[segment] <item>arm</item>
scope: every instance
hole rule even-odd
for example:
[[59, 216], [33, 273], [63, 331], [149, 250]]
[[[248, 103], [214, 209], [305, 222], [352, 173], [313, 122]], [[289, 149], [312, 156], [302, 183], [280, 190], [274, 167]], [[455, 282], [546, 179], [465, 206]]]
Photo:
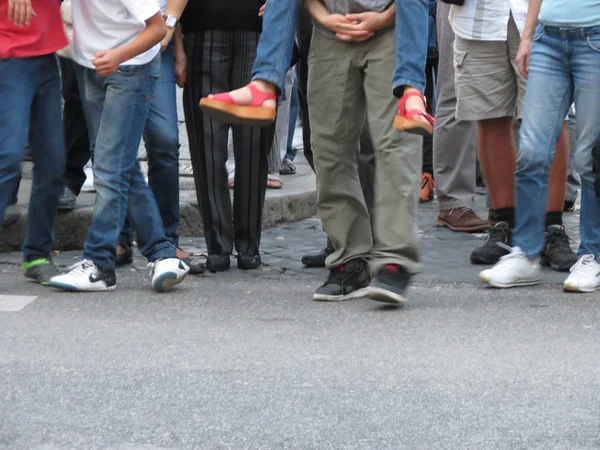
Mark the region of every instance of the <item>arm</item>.
[[531, 50], [535, 28], [537, 27], [539, 20], [539, 15], [542, 3], [543, 0], [530, 0], [529, 5], [528, 13], [523, 33], [522, 34], [519, 50], [516, 60], [519, 72], [526, 78], [528, 77], [529, 65]]
[[34, 11], [30, 0], [8, 0], [8, 19], [14, 22], [15, 25], [21, 27], [25, 25], [30, 25], [32, 17], [36, 15]]
[[187, 56], [184, 49], [183, 42], [183, 38], [182, 29], [179, 24], [174, 34], [175, 60], [175, 67], [176, 81], [178, 86], [183, 88], [186, 82], [187, 74]]
[[[164, 15], [168, 17], [169, 16], [174, 16], [179, 20], [189, 0], [168, 0]], [[161, 43], [161, 50], [164, 51], [172, 39], [176, 29], [176, 27], [167, 27], [167, 33], [165, 37]]]
[[330, 14], [323, 4], [320, 0], [305, 0], [304, 6], [313, 19], [322, 27], [336, 34], [339, 38], [341, 35], [348, 36], [348, 40], [364, 40], [370, 38], [373, 34], [373, 33], [361, 27], [359, 23], [355, 23], [349, 20], [345, 16], [338, 14]]
[[380, 13], [376, 12], [367, 12], [356, 14], [349, 14], [345, 16], [349, 21], [360, 24], [361, 28], [372, 33], [376, 33], [387, 28], [394, 26], [396, 13], [396, 7], [393, 2], [388, 9]]
[[121, 47], [114, 49], [98, 52], [92, 61], [98, 73], [103, 76], [109, 76], [115, 73], [119, 65], [128, 60], [149, 50], [162, 40], [166, 34], [166, 26], [161, 14], [157, 13], [146, 21], [146, 28], [130, 43]]

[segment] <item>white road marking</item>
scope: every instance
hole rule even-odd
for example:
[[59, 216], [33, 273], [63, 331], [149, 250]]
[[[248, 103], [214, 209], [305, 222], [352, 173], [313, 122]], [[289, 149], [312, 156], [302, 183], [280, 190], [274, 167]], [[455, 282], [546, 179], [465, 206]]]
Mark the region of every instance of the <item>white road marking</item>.
[[0, 312], [18, 312], [24, 308], [32, 302], [38, 298], [35, 296], [28, 296], [6, 295], [0, 294]]

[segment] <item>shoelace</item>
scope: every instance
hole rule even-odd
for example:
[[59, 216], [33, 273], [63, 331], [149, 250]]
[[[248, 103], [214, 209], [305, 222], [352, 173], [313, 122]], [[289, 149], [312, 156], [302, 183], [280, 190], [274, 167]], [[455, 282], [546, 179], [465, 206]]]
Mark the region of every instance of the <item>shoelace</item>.
[[90, 268], [94, 266], [94, 263], [89, 260], [85, 259], [83, 260], [78, 262], [72, 265], [68, 268], [68, 272], [75, 271], [73, 270], [78, 269], [76, 273], [84, 273]]
[[509, 250], [510, 249], [512, 248], [503, 243], [508, 241], [507, 229], [498, 227], [493, 227], [489, 232], [484, 241], [484, 243], [486, 243], [493, 239], [494, 235], [502, 235], [502, 239], [495, 243], [498, 245], [502, 244], [506, 246], [502, 248], [506, 248], [507, 246]]
[[589, 264], [595, 260], [595, 256], [590, 254], [586, 255], [584, 255], [571, 267], [570, 272], [573, 273], [577, 271], [585, 272], [592, 268], [591, 264]]
[[564, 249], [568, 247], [570, 251], [570, 245], [569, 243], [571, 240], [566, 233], [564, 226], [560, 226], [562, 227], [554, 229], [547, 233], [548, 238], [548, 242], [547, 247], [551, 247], [554, 243], [561, 248], [559, 249]]
[[454, 214], [455, 210], [457, 212], [459, 212], [458, 218], [460, 218], [470, 211], [470, 208], [465, 206], [463, 206], [463, 207], [451, 209], [450, 214], [450, 215]]
[[347, 281], [353, 276], [356, 271], [347, 272], [344, 265], [343, 265], [331, 271], [326, 281], [325, 285], [332, 284], [336, 284], [344, 286]]

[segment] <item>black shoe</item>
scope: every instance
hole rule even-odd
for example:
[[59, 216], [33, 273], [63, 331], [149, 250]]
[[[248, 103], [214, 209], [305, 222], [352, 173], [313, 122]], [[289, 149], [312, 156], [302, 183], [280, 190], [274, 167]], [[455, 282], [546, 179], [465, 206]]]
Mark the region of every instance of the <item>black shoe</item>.
[[50, 286], [50, 279], [55, 276], [60, 275], [60, 273], [48, 258], [40, 258], [23, 264], [23, 272], [26, 277], [31, 279], [42, 285], [46, 286]]
[[[206, 264], [190, 255], [189, 257], [185, 258], [180, 258], [189, 268], [188, 274], [193, 275], [197, 275], [205, 273], [206, 269]], [[181, 248], [177, 247], [178, 252], [181, 252], [185, 254]]]
[[386, 265], [380, 269], [371, 284], [366, 294], [370, 299], [381, 302], [399, 305], [406, 303], [404, 293], [410, 281], [411, 277], [403, 268], [397, 265]]
[[58, 205], [58, 210], [63, 211], [70, 211], [74, 209], [76, 203], [77, 197], [68, 187], [64, 187], [62, 194], [59, 198]]
[[229, 254], [213, 254], [208, 257], [206, 264], [208, 270], [213, 273], [227, 271], [230, 267], [231, 262]]
[[564, 212], [571, 212], [575, 211], [575, 207], [576, 201], [568, 201], [566, 200], [564, 204]]
[[125, 247], [125, 252], [119, 255], [117, 255], [116, 264], [117, 267], [122, 267], [120, 266], [128, 265], [133, 263], [133, 249], [130, 247]]
[[237, 255], [237, 264], [239, 269], [244, 270], [251, 270], [256, 269], [261, 266], [262, 263], [260, 255]]
[[324, 267], [326, 266], [325, 262], [327, 257], [334, 253], [335, 250], [331, 247], [327, 247], [319, 253], [306, 255], [301, 259], [302, 264], [308, 267]]
[[545, 235], [546, 242], [545, 247], [542, 253], [542, 257], [541, 261], [543, 266], [550, 266], [553, 270], [565, 272], [568, 272], [572, 266], [576, 263], [578, 258], [571, 248], [570, 245], [569, 238], [567, 235], [563, 226], [556, 225], [552, 225], [547, 228]]
[[355, 259], [330, 271], [328, 278], [322, 286], [317, 289], [313, 297], [317, 301], [341, 301], [365, 296], [369, 285], [370, 279], [366, 262], [360, 259]]
[[504, 247], [497, 245], [500, 243], [512, 248], [512, 231], [507, 222], [497, 222], [491, 230], [485, 240], [484, 245], [474, 249], [470, 257], [472, 264], [492, 265], [497, 263], [501, 257], [506, 255], [511, 252]]
[[9, 205], [9, 206], [6, 210], [2, 223], [2, 228], [7, 228], [9, 227], [18, 221], [21, 215], [20, 211], [15, 207], [11, 205]]

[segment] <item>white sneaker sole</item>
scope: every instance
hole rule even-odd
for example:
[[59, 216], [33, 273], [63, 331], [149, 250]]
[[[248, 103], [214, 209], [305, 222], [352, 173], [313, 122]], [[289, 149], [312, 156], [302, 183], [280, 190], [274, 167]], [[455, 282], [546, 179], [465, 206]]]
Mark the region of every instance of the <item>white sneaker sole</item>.
[[479, 279], [484, 283], [492, 287], [502, 289], [517, 287], [523, 287], [536, 285], [540, 282], [540, 278], [536, 279], [528, 280], [524, 280], [512, 283], [499, 283], [492, 280], [482, 275], [479, 275]]
[[338, 302], [345, 301], [357, 298], [361, 298], [366, 296], [369, 288], [363, 288], [349, 294], [341, 296], [335, 296], [315, 293], [313, 296], [313, 301], [328, 302]]
[[403, 296], [382, 288], [378, 287], [369, 287], [367, 294], [368, 298], [372, 300], [384, 303], [396, 305], [403, 305], [407, 303], [407, 299]]
[[564, 292], [575, 293], [592, 293], [598, 291], [600, 287], [585, 289], [583, 289], [577, 286], [570, 284], [566, 284], [566, 282], [563, 286], [563, 290]]
[[103, 292], [114, 291], [116, 288], [116, 284], [112, 286], [101, 285], [99, 284], [96, 286], [95, 284], [93, 288], [83, 288], [64, 283], [58, 282], [54, 282], [50, 281], [49, 286], [65, 291], [72, 292]]
[[178, 276], [176, 272], [165, 272], [161, 274], [152, 280], [152, 285], [154, 289], [158, 292], [162, 293], [168, 291], [176, 285], [181, 283], [187, 276], [189, 271], [187, 271], [182, 274]]

